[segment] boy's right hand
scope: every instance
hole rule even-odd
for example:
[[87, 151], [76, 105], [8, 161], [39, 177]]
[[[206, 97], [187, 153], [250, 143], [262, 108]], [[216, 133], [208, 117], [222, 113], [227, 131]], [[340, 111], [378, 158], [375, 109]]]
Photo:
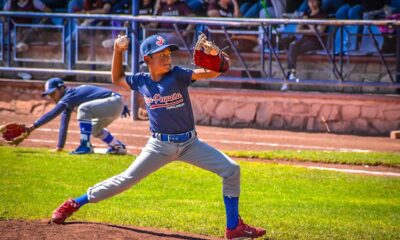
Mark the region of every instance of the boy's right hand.
[[114, 44], [114, 51], [122, 53], [122, 52], [126, 51], [129, 47], [129, 42], [130, 42], [129, 38], [125, 35], [118, 35], [118, 38], [115, 39]]

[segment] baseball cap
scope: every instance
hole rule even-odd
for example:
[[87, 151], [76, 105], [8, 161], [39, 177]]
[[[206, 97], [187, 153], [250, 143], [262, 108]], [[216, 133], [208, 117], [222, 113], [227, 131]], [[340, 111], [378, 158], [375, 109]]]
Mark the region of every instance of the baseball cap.
[[159, 52], [167, 48], [168, 48], [172, 51], [178, 50], [179, 49], [178, 45], [172, 44], [167, 44], [166, 40], [161, 36], [159, 35], [152, 35], [147, 38], [141, 43], [140, 48], [141, 57], [141, 61], [144, 61], [144, 56], [147, 56], [157, 52]]
[[63, 86], [65, 86], [63, 80], [59, 78], [51, 78], [47, 80], [45, 84], [45, 91], [41, 93], [43, 97], [54, 92], [57, 88], [59, 88]]

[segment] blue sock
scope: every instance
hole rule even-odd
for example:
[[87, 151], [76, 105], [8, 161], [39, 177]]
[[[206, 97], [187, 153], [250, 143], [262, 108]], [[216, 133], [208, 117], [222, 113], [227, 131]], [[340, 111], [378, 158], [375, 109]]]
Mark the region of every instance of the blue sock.
[[232, 197], [224, 196], [224, 202], [226, 210], [226, 214], [227, 228], [231, 230], [235, 229], [237, 227], [239, 218], [238, 208], [238, 204], [239, 198], [237, 197]]
[[89, 202], [87, 194], [85, 194], [81, 196], [75, 199], [74, 199], [79, 205], [81, 207], [86, 204], [89, 203]]
[[109, 131], [108, 131], [104, 129], [103, 130], [103, 136], [102, 141], [103, 141], [108, 144], [112, 143], [111, 142], [114, 138]]
[[88, 142], [90, 142], [90, 136], [92, 132], [92, 122], [89, 120], [79, 120], [79, 124], [81, 135], [81, 141]]
[[113, 146], [117, 144], [118, 144], [119, 141], [115, 138], [112, 135], [107, 129], [103, 129], [102, 136], [102, 141], [106, 143], [110, 146], [112, 147]]

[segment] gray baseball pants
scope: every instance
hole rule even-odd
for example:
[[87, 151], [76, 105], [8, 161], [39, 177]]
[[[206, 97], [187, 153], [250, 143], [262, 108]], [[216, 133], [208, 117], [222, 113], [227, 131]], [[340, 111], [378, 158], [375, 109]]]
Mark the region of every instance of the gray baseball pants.
[[181, 143], [164, 142], [152, 137], [148, 141], [145, 147], [133, 163], [123, 172], [89, 188], [87, 192], [89, 202], [94, 203], [101, 201], [120, 193], [128, 189], [150, 174], [167, 164], [176, 160], [185, 162], [199, 167], [217, 174], [223, 178], [223, 192], [224, 196], [239, 197], [240, 193], [240, 167], [237, 163], [221, 152], [198, 139], [195, 135], [188, 141]]
[[121, 96], [117, 95], [114, 95], [107, 98], [93, 100], [82, 104], [78, 107], [77, 114], [77, 120], [88, 120], [92, 122], [92, 135], [97, 138], [102, 137], [102, 130], [110, 124], [116, 119], [120, 117], [124, 108], [124, 104]]

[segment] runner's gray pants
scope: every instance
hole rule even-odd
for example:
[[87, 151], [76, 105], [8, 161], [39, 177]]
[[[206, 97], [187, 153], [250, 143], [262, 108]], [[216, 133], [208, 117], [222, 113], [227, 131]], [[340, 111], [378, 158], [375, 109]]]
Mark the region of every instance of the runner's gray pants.
[[120, 117], [124, 108], [124, 104], [121, 96], [117, 95], [114, 95], [106, 98], [93, 100], [82, 104], [78, 107], [77, 113], [77, 117], [78, 121], [81, 120], [90, 120], [92, 123], [92, 135], [97, 138], [102, 137], [102, 130], [112, 123], [112, 122]]

